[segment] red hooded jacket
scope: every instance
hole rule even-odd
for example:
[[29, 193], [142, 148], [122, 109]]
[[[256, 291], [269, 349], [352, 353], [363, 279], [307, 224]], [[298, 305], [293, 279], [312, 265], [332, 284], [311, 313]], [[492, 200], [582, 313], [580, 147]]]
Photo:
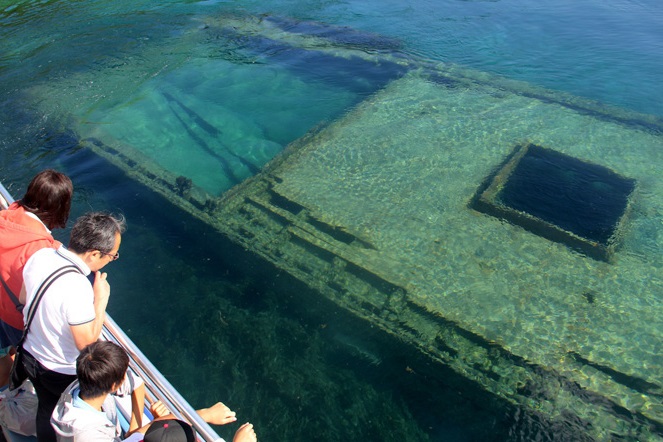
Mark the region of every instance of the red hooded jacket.
[[60, 247], [61, 243], [53, 238], [43, 223], [27, 214], [24, 208], [14, 203], [6, 210], [0, 211], [0, 275], [3, 283], [0, 283], [0, 317], [4, 322], [17, 329], [22, 330], [24, 326], [22, 312], [18, 311], [14, 302], [5, 289], [5, 284], [18, 299], [23, 282], [23, 270], [24, 266], [33, 253], [45, 247], [56, 248]]

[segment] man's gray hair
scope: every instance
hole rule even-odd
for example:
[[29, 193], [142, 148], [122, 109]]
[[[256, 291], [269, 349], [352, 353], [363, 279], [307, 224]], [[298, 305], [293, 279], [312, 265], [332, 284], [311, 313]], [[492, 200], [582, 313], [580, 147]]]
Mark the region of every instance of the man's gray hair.
[[89, 251], [98, 250], [104, 253], [109, 253], [113, 248], [115, 244], [115, 234], [118, 233], [122, 234], [126, 229], [126, 225], [125, 218], [121, 215], [115, 217], [107, 213], [99, 212], [92, 212], [79, 217], [76, 221], [71, 231], [69, 245], [68, 247], [72, 252], [81, 254]]

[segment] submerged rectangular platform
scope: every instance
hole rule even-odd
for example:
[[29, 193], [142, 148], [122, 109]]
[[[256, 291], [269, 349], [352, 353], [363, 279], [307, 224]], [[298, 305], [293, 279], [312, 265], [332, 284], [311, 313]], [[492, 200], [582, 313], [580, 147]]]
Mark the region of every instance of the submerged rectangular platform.
[[[498, 97], [490, 84], [451, 88], [413, 74], [395, 82], [328, 127], [292, 144], [285, 153], [271, 162], [265, 170], [217, 199], [195, 188], [182, 195], [173, 175], [133, 164], [127, 171], [237, 242], [301, 280], [324, 296], [499, 396], [555, 420], [574, 416], [599, 441], [626, 434], [637, 434], [644, 440], [658, 440], [663, 433], [662, 366], [660, 342], [663, 314], [660, 245], [646, 235], [657, 219], [646, 214], [663, 213], [663, 185], [651, 165], [659, 162], [662, 133], [574, 110], [562, 102], [552, 103], [501, 90]], [[604, 167], [648, 185], [647, 192], [632, 191], [631, 180], [624, 195], [632, 213], [620, 229], [621, 243], [608, 264], [510, 223], [475, 211], [470, 204], [478, 186], [524, 140], [555, 147], [565, 154]], [[94, 148], [119, 165], [128, 160], [130, 150]], [[637, 156], [624, 151], [626, 142], [640, 147]], [[534, 109], [544, 117], [528, 120], [525, 115]]]

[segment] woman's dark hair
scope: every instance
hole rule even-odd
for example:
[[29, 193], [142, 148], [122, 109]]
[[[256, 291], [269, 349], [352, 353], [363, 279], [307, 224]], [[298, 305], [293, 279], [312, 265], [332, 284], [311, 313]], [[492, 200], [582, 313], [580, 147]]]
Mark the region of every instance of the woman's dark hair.
[[73, 184], [69, 177], [61, 173], [51, 169], [47, 169], [37, 174], [32, 180], [29, 185], [26, 193], [22, 199], [17, 203], [25, 209], [25, 210], [34, 214], [50, 229], [59, 228], [64, 228], [68, 220], [73, 192]]
[[125, 350], [113, 342], [107, 341], [98, 341], [89, 345], [82, 350], [76, 360], [76, 374], [78, 379], [80, 391], [79, 395], [83, 399], [89, 399], [96, 398], [113, 391], [116, 386], [123, 381], [129, 364], [129, 358]]

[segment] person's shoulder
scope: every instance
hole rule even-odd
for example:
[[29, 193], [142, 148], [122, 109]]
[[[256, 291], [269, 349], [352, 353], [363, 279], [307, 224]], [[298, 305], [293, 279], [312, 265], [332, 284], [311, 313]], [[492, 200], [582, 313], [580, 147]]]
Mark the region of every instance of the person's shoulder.
[[26, 263], [26, 268], [35, 267], [35, 271], [46, 271], [46, 269], [49, 269], [57, 262], [58, 258], [56, 252], [57, 249], [49, 247], [41, 247], [36, 250], [31, 254]]
[[57, 248], [53, 247], [44, 247], [36, 251], [33, 255], [38, 257], [38, 259], [43, 259], [56, 260], [57, 258]]
[[10, 207], [4, 210], [0, 211], [0, 219], [9, 226], [10, 226], [16, 229], [32, 233], [37, 233], [45, 235], [50, 235], [50, 233], [41, 220], [35, 215], [27, 211], [15, 201]]
[[87, 424], [76, 429], [74, 433], [74, 440], [77, 440], [89, 442], [113, 442], [119, 440], [114, 428], [109, 421], [101, 423], [90, 420]]
[[108, 419], [105, 414], [89, 408], [76, 406], [71, 395], [72, 389], [78, 386], [72, 383], [61, 397], [51, 417], [51, 424], [61, 440], [105, 441], [108, 442], [112, 441], [116, 435], [115, 427]]
[[[56, 271], [60, 268], [75, 264], [64, 256], [63, 257], [64, 245], [57, 249], [48, 247], [39, 249], [33, 253], [26, 263], [23, 272], [24, 278], [35, 278], [42, 279]], [[90, 284], [80, 267], [77, 264], [78, 272], [67, 273], [59, 277], [58, 279], [67, 281], [85, 287]]]
[[129, 395], [135, 390], [145, 383], [142, 378], [134, 373], [131, 369], [128, 369], [125, 377], [122, 383], [118, 389], [111, 395], [109, 395], [109, 399], [113, 396], [121, 397]]
[[108, 442], [114, 441], [117, 436], [115, 427], [103, 413], [76, 407], [69, 405], [60, 417], [59, 421], [52, 417], [51, 424], [59, 435], [72, 440]]
[[24, 215], [25, 211], [17, 202], [13, 202], [8, 208], [0, 211], [0, 219], [14, 220], [13, 219], [18, 216], [21, 217]]
[[143, 434], [139, 432], [135, 432], [126, 438], [121, 440], [123, 441], [121, 442], [142, 442], [144, 439], [144, 434]]
[[21, 249], [24, 253], [28, 250], [33, 251], [45, 247], [54, 247], [55, 243], [59, 244], [45, 226], [37, 219], [32, 219], [22, 208], [19, 210], [14, 210], [8, 209], [0, 211], [0, 236], [2, 240], [3, 249]]

